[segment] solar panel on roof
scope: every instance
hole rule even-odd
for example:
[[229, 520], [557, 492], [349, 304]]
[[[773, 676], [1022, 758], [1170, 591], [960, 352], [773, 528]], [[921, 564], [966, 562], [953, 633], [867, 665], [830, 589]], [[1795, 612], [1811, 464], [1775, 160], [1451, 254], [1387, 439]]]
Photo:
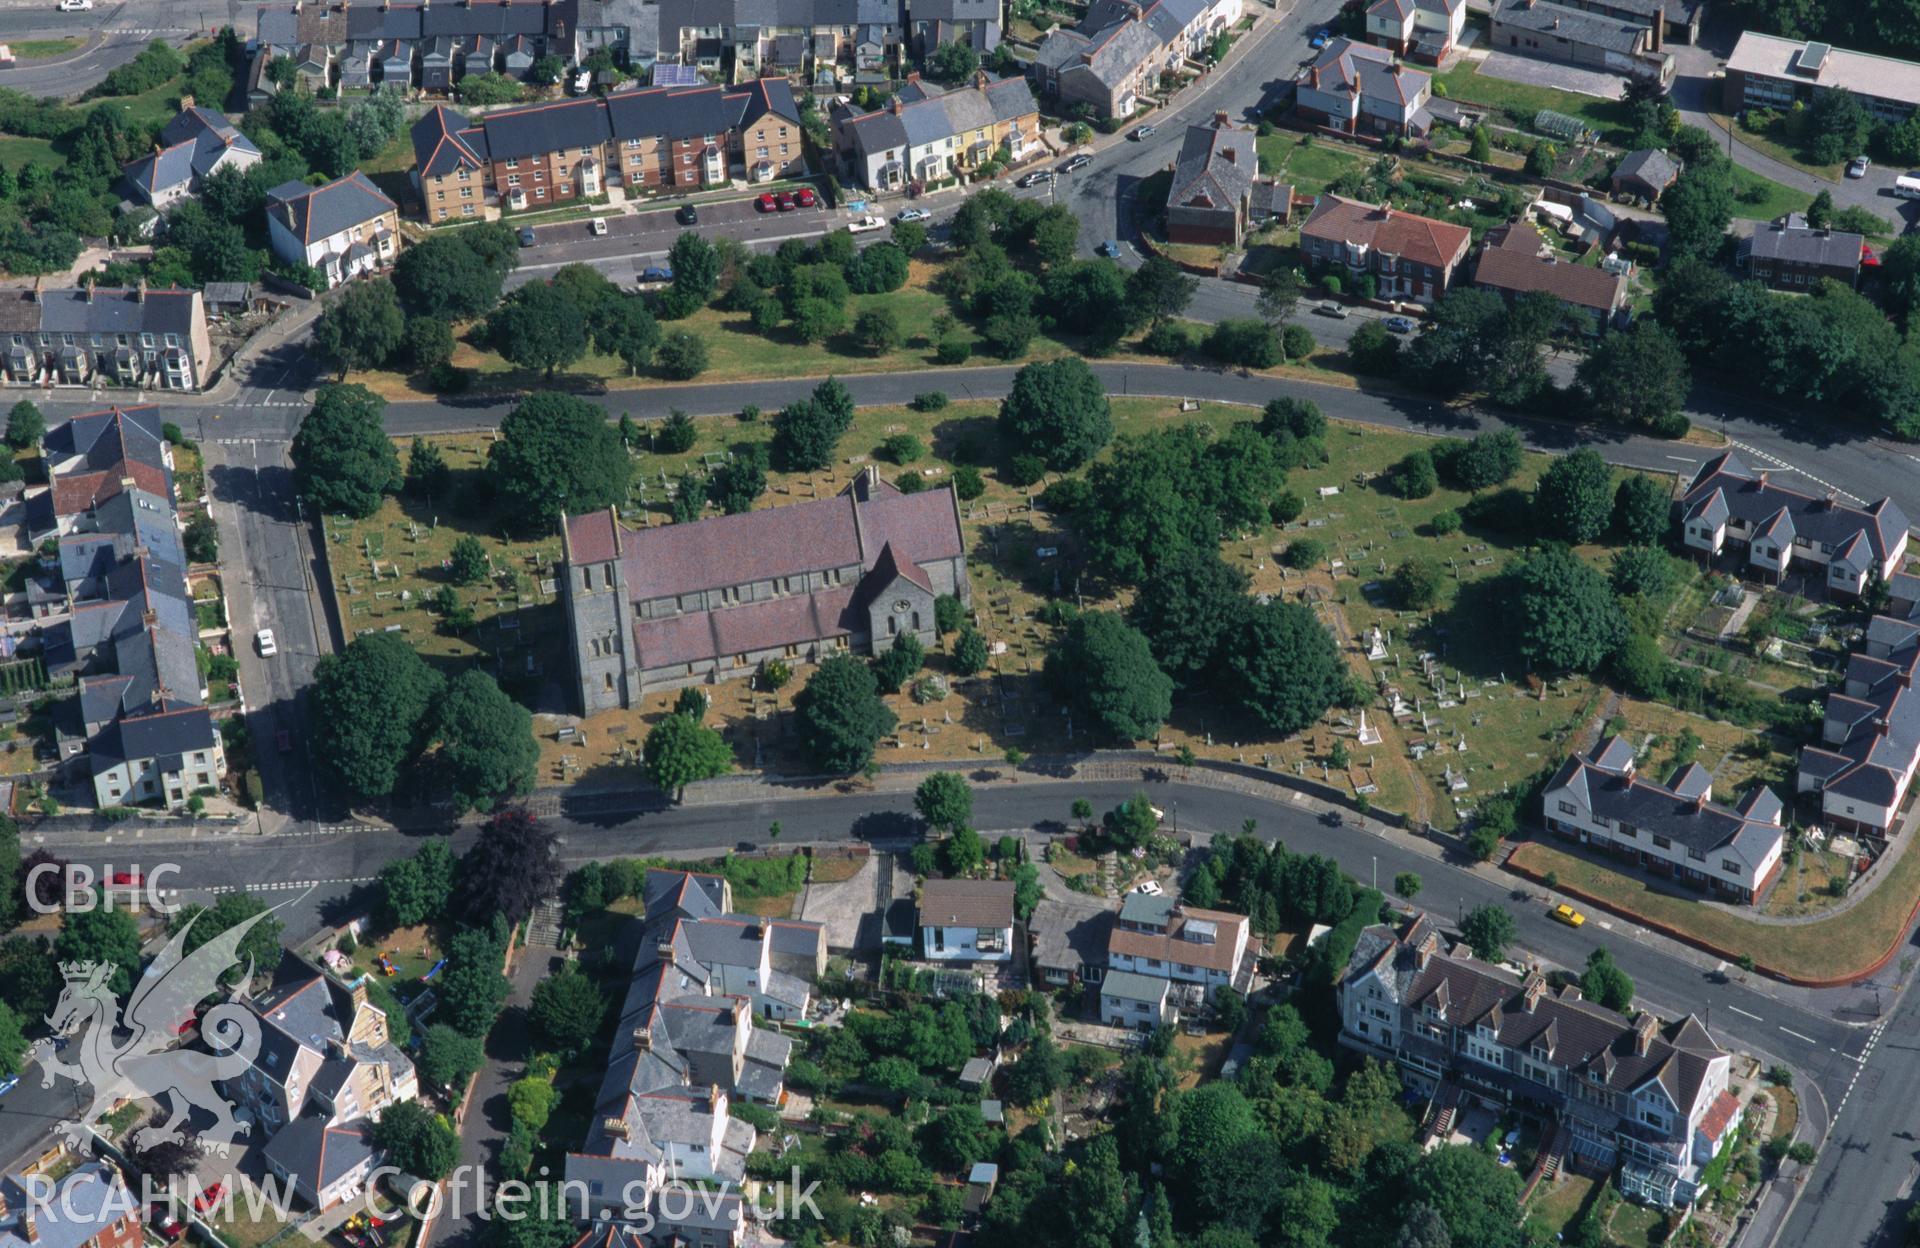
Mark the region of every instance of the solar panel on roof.
[[655, 86], [695, 86], [700, 82], [695, 66], [663, 62], [653, 65], [651, 83]]

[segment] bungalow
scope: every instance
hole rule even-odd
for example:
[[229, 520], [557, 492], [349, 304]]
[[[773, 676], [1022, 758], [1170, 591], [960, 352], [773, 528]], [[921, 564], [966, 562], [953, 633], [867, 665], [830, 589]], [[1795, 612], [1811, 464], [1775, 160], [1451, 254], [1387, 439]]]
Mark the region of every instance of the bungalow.
[[1758, 229], [1738, 245], [1738, 259], [1754, 279], [1776, 290], [1807, 293], [1828, 279], [1851, 288], [1856, 288], [1867, 247], [1863, 234], [1810, 226], [1803, 214], [1794, 211]]
[[1623, 322], [1627, 306], [1627, 282], [1625, 276], [1598, 268], [1559, 260], [1532, 226], [1523, 222], [1500, 226], [1489, 232], [1475, 269], [1474, 286], [1501, 294], [1508, 302], [1528, 293], [1544, 293], [1554, 297], [1585, 332], [1598, 332]]
[[1113, 971], [1100, 984], [1100, 1021], [1107, 1026], [1146, 1031], [1178, 1022], [1179, 1011], [1173, 997], [1173, 984], [1169, 979], [1130, 971]]
[[932, 879], [923, 884], [919, 910], [922, 956], [933, 961], [1010, 962], [1013, 954], [1014, 903], [1015, 889], [1011, 881]]
[[1107, 952], [1108, 970], [1104, 984], [1117, 973], [1128, 972], [1169, 980], [1192, 988], [1191, 996], [1202, 999], [1223, 985], [1244, 988], [1251, 973], [1248, 919], [1242, 915], [1188, 906], [1169, 896], [1128, 893], [1110, 932]]
[[1784, 846], [1783, 803], [1768, 787], [1756, 786], [1734, 807], [1712, 801], [1710, 773], [1696, 763], [1678, 769], [1665, 785], [1637, 776], [1632, 747], [1615, 735], [1600, 742], [1587, 756], [1569, 757], [1546, 787], [1543, 801], [1546, 825], [1557, 834], [1626, 858], [1653, 873], [1747, 904], [1756, 903], [1780, 871]]
[[1466, 257], [1473, 237], [1465, 227], [1329, 194], [1325, 194], [1301, 228], [1300, 246], [1303, 255], [1314, 270], [1341, 270], [1355, 280], [1371, 274], [1378, 298], [1431, 304], [1449, 289], [1456, 269]]
[[1345, 133], [1411, 137], [1426, 134], [1433, 120], [1426, 106], [1432, 92], [1430, 75], [1401, 66], [1389, 50], [1336, 37], [1295, 79], [1297, 111], [1307, 122]]
[[1367, 40], [1398, 55], [1437, 65], [1458, 43], [1464, 30], [1467, 9], [1466, 0], [1377, 0], [1366, 9], [1365, 24]]
[[281, 259], [314, 267], [324, 273], [329, 287], [392, 263], [398, 249], [398, 206], [357, 169], [346, 176], [315, 188], [300, 182], [287, 182], [267, 193], [267, 210], [272, 248]]
[[1030, 963], [1039, 979], [1050, 986], [1063, 987], [1075, 981], [1098, 984], [1104, 973], [1108, 935], [1114, 919], [1113, 910], [1091, 901], [1081, 902], [1047, 898], [1039, 902], [1027, 922], [1031, 951]]
[[1731, 451], [1706, 461], [1676, 505], [1682, 525], [1682, 543], [1708, 561], [1729, 546], [1746, 549], [1745, 566], [1778, 584], [1798, 561], [1826, 569], [1819, 577], [1830, 595], [1857, 598], [1876, 577], [1884, 581], [1902, 569], [1908, 544], [1908, 520], [1897, 504], [1887, 497], [1863, 509], [1839, 502], [1835, 495], [1815, 496], [1771, 482], [1769, 470], [1752, 471]]
[[1166, 207], [1166, 233], [1171, 242], [1239, 247], [1253, 220], [1258, 159], [1253, 132], [1232, 124], [1226, 111], [1216, 112], [1210, 125], [1189, 126], [1173, 170]]

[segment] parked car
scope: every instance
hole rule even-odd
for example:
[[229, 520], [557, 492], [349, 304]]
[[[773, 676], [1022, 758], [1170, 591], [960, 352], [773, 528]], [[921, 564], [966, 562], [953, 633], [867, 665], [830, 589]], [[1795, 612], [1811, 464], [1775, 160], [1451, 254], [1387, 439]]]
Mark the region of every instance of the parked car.
[[1148, 896], [1163, 896], [1163, 886], [1156, 880], [1150, 879], [1137, 884], [1132, 891], [1138, 894]]
[[797, 201], [799, 206], [805, 208], [814, 207], [818, 202], [818, 197], [811, 187], [801, 187], [797, 193]]
[[93, 7], [93, 0], [60, 0], [59, 11], [66, 12], [91, 11]]
[[1310, 48], [1317, 50], [1325, 47], [1331, 41], [1332, 33], [1328, 28], [1321, 28], [1314, 33], [1309, 42]]
[[20, 1081], [20, 1077], [16, 1074], [7, 1076], [3, 1079], [0, 1079], [0, 1095], [3, 1095], [17, 1087]]
[[1156, 133], [1157, 127], [1152, 124], [1147, 124], [1135, 128], [1128, 137], [1135, 141], [1143, 141]]
[[1108, 239], [1102, 242], [1097, 248], [1098, 254], [1111, 258], [1118, 258], [1121, 254], [1120, 244], [1115, 240]]
[[1054, 181], [1055, 175], [1052, 170], [1036, 170], [1025, 175], [1018, 180], [1016, 185], [1023, 189], [1044, 183], [1050, 183]]
[[271, 657], [277, 654], [277, 645], [272, 628], [262, 628], [256, 634], [256, 644], [261, 657]]
[[1091, 155], [1084, 153], [1078, 153], [1070, 158], [1059, 167], [1058, 172], [1063, 174], [1074, 172], [1089, 165], [1092, 161]]
[[1415, 331], [1416, 325], [1410, 318], [1403, 316], [1394, 316], [1385, 319], [1383, 323], [1385, 328], [1396, 334], [1408, 334]]
[[184, 1227], [173, 1214], [171, 1209], [163, 1204], [156, 1203], [151, 1209], [148, 1220], [149, 1226], [162, 1238], [170, 1242], [176, 1242], [184, 1233]]
[[110, 877], [109, 883], [114, 886], [121, 887], [138, 887], [144, 883], [143, 873], [127, 871], [113, 873]]
[[877, 231], [885, 228], [885, 223], [879, 216], [866, 213], [848, 224], [848, 230], [852, 233], [861, 233]]
[[522, 226], [518, 233], [518, 243], [521, 248], [533, 247], [536, 243], [536, 235], [534, 229], [529, 226]]
[[205, 1212], [217, 1205], [224, 1193], [224, 1184], [217, 1182], [204, 1189], [193, 1201], [193, 1206], [197, 1212]]
[[1317, 313], [1337, 319], [1345, 319], [1349, 317], [1350, 313], [1347, 308], [1342, 305], [1329, 301], [1323, 301], [1316, 305], [1315, 309]]
[[756, 206], [760, 212], [772, 212], [777, 210], [777, 202], [775, 196], [769, 192], [763, 192], [757, 197]]
[[1586, 920], [1585, 916], [1568, 904], [1562, 903], [1555, 906], [1551, 914], [1552, 918], [1574, 929], [1583, 926]]
[[591, 88], [593, 76], [591, 70], [581, 69], [572, 75], [569, 86], [571, 93], [575, 95], [584, 95]]
[[928, 210], [917, 208], [905, 208], [894, 217], [894, 222], [911, 222], [928, 220], [932, 215]]
[[1851, 179], [1859, 179], [1865, 177], [1871, 165], [1871, 159], [1864, 154], [1857, 157], [1848, 164], [1846, 171], [1846, 176]]
[[589, 223], [590, 233], [595, 236], [605, 236], [608, 232], [608, 224], [604, 218], [592, 218]]
[[680, 207], [676, 214], [676, 220], [683, 225], [690, 226], [698, 224], [698, 214], [696, 206], [692, 204], [685, 204]]
[[778, 210], [782, 212], [794, 210], [797, 205], [793, 192], [783, 191], [778, 194], [776, 201]]
[[672, 282], [674, 278], [673, 271], [669, 266], [659, 265], [651, 265], [642, 269], [638, 276], [638, 281], [643, 284], [664, 284]]

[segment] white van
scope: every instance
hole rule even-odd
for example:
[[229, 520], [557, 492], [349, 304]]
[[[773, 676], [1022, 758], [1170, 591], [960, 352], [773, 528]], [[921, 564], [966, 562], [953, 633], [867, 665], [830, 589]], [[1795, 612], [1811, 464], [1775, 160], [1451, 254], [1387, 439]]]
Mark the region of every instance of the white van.
[[1897, 176], [1892, 193], [1899, 197], [1913, 199], [1920, 199], [1920, 171], [1913, 171]]

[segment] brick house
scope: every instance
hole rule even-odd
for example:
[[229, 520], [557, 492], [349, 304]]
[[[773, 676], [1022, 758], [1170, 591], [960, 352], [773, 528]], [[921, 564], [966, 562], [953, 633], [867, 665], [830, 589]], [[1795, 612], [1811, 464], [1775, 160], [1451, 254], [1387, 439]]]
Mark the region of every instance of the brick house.
[[1189, 126], [1175, 165], [1167, 199], [1166, 232], [1170, 242], [1238, 247], [1252, 223], [1258, 160], [1253, 131], [1232, 124], [1226, 112], [1217, 112], [1211, 124]]
[[1867, 248], [1865, 237], [1858, 233], [1809, 226], [1803, 213], [1787, 214], [1758, 229], [1739, 244], [1738, 258], [1753, 278], [1776, 290], [1810, 293], [1821, 281], [1831, 280], [1855, 289]]
[[1339, 272], [1354, 280], [1364, 274], [1374, 275], [1378, 298], [1431, 304], [1446, 292], [1471, 245], [1471, 232], [1465, 227], [1325, 193], [1301, 228], [1300, 248], [1304, 257], [1315, 272]]
[[1341, 38], [1334, 38], [1295, 79], [1297, 113], [1306, 121], [1345, 133], [1410, 137], [1426, 134], [1433, 121], [1426, 107], [1431, 94], [1431, 78], [1426, 73], [1401, 66], [1390, 50]]
[[1560, 261], [1532, 226], [1523, 222], [1499, 226], [1489, 232], [1474, 271], [1474, 286], [1499, 293], [1510, 302], [1527, 293], [1545, 293], [1556, 299], [1574, 322], [1587, 332], [1595, 333], [1623, 322], [1627, 306], [1627, 277], [1597, 267]]

